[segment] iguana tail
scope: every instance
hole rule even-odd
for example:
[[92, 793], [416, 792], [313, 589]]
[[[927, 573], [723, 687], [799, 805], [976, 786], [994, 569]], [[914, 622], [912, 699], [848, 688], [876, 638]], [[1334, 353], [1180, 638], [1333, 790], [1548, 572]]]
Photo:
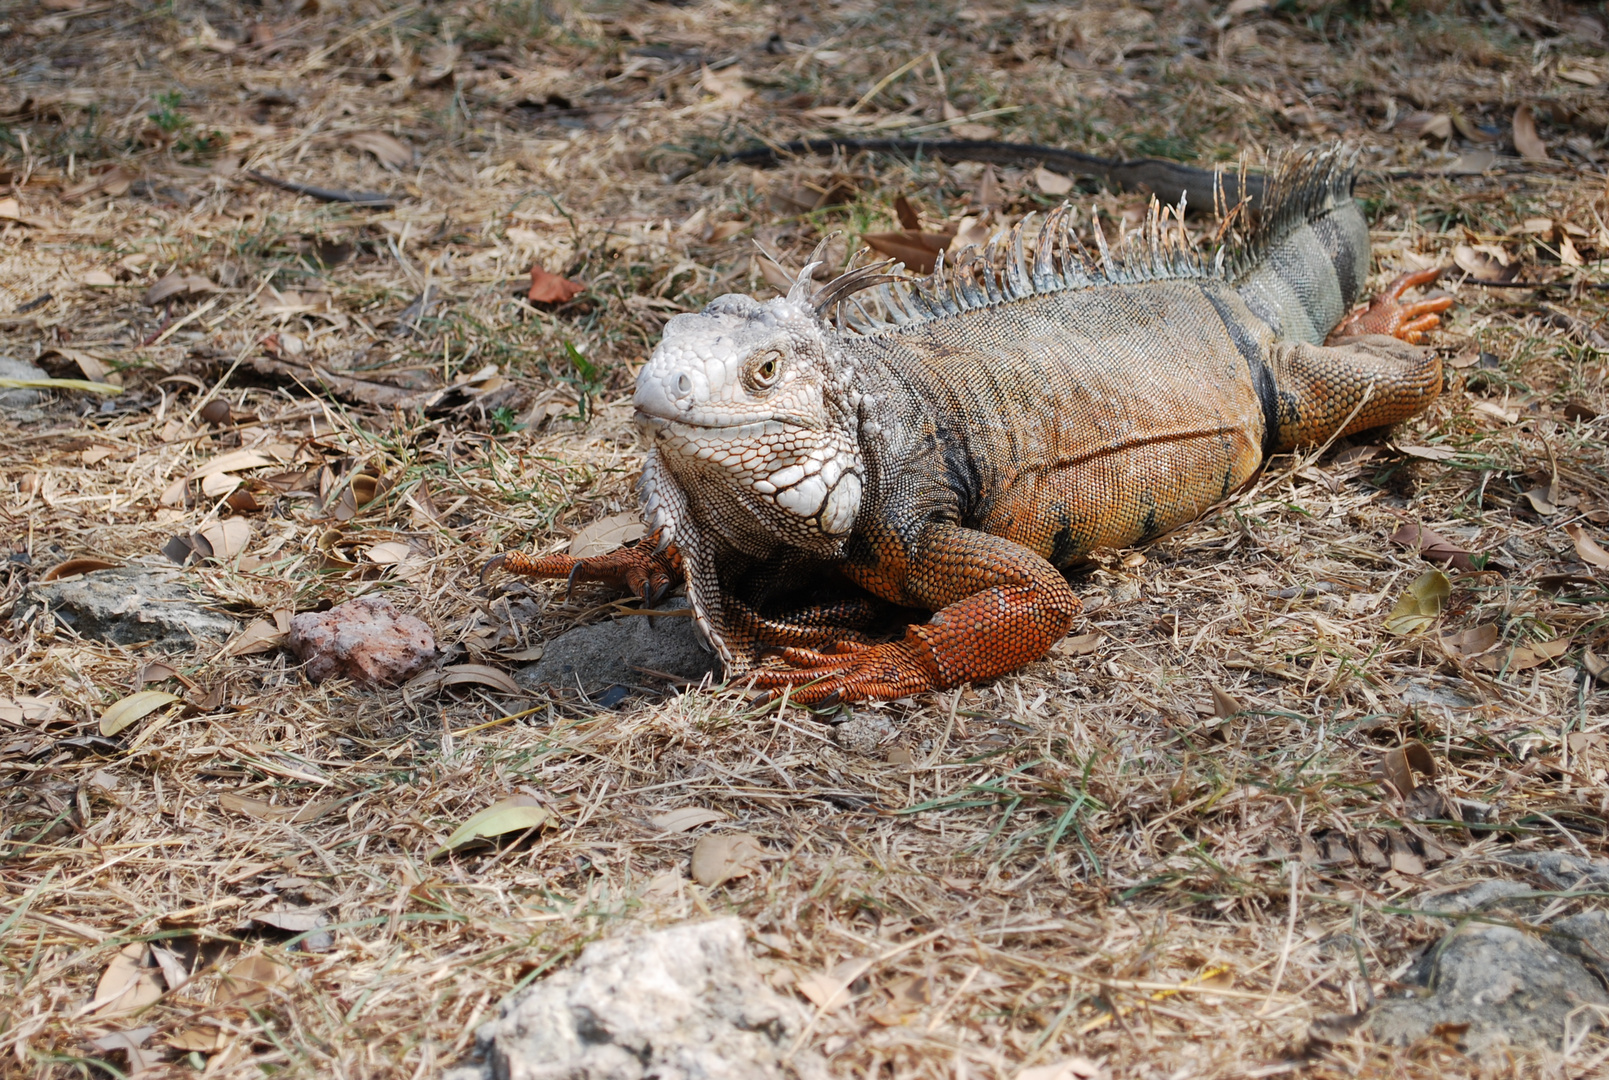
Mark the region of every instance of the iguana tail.
[[1320, 344], [1360, 298], [1369, 270], [1368, 226], [1353, 196], [1353, 156], [1339, 146], [1287, 155], [1273, 162], [1265, 181], [1263, 197], [1255, 207], [1225, 207], [1230, 219], [1225, 265], [1228, 277], [1248, 306], [1282, 338]]

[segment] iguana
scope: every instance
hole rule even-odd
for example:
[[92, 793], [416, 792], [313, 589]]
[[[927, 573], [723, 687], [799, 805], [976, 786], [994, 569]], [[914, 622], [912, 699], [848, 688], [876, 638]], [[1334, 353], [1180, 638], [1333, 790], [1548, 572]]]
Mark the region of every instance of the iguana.
[[[1142, 232], [1114, 252], [1096, 227], [1094, 255], [1077, 240], [1067, 204], [1049, 214], [1030, 244], [1026, 222], [914, 281], [886, 262], [853, 268], [817, 287], [812, 260], [786, 296], [763, 302], [734, 293], [672, 320], [636, 382], [636, 419], [651, 443], [639, 486], [651, 535], [636, 546], [589, 559], [509, 553], [490, 562], [521, 574], [610, 582], [654, 599], [684, 579], [696, 623], [734, 677], [805, 704], [898, 697], [1003, 674], [1041, 657], [1070, 629], [1082, 605], [1061, 571], [1097, 548], [1140, 544], [1199, 516], [1248, 481], [1269, 455], [1402, 420], [1420, 411], [1440, 392], [1441, 362], [1416, 343], [1451, 299], [1402, 302], [1403, 290], [1433, 280], [1435, 271], [1402, 276], [1368, 307], [1350, 311], [1369, 271], [1368, 228], [1351, 194], [1351, 163], [1338, 148], [1287, 156], [1266, 174], [1260, 212], [1232, 214], [1211, 257], [1195, 254], [1156, 203]], [[932, 613], [892, 641], [864, 632], [888, 605]]]

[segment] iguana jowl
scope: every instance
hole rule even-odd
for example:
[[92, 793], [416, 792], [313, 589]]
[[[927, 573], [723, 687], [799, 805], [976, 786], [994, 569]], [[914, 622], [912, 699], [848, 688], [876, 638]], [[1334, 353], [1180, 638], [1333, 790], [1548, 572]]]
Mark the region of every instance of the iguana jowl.
[[[733, 675], [805, 703], [895, 697], [1002, 674], [1040, 657], [1069, 630], [1081, 605], [1061, 571], [1097, 547], [1137, 544], [1197, 517], [1248, 480], [1267, 455], [1407, 418], [1425, 407], [1441, 389], [1440, 361], [1412, 345], [1450, 300], [1399, 305], [1401, 290], [1435, 275], [1405, 276], [1368, 308], [1348, 315], [1368, 270], [1368, 235], [1342, 154], [1331, 149], [1287, 158], [1266, 179], [1261, 213], [1234, 221], [1214, 259], [1196, 257], [1156, 211], [1137, 242], [1088, 255], [1069, 228], [1067, 206], [1048, 215], [1030, 252], [1022, 225], [917, 282], [889, 273], [887, 264], [854, 269], [815, 289], [808, 266], [789, 295], [763, 303], [742, 295], [721, 296], [700, 313], [675, 317], [637, 380], [637, 421], [652, 441], [641, 484], [651, 540], [595, 559], [510, 554], [495, 561], [518, 573], [612, 581], [651, 596], [684, 579], [697, 622]], [[866, 639], [872, 598], [933, 613], [893, 642]], [[863, 595], [788, 608], [822, 583], [848, 580]]]

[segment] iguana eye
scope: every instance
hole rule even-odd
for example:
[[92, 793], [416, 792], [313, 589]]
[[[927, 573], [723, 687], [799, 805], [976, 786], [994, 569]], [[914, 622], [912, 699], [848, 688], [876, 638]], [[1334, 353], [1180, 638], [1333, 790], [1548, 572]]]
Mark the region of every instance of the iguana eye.
[[780, 353], [774, 351], [763, 354], [751, 361], [746, 372], [748, 380], [753, 387], [760, 389], [768, 388], [776, 383], [780, 375], [782, 366], [782, 357]]

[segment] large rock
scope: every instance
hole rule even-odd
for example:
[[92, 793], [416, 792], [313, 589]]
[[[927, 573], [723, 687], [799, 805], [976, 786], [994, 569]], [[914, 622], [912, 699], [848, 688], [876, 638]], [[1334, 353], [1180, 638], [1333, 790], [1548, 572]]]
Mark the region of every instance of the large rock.
[[[720, 660], [700, 641], [692, 619], [678, 614], [655, 618], [628, 616], [575, 628], [547, 642], [541, 659], [516, 671], [515, 681], [532, 690], [547, 685], [574, 692], [579, 685], [589, 696], [612, 685], [644, 684], [652, 678], [634, 669], [641, 668], [697, 681], [708, 672], [720, 677]], [[667, 604], [667, 608], [686, 608], [685, 598]]]
[[[1430, 947], [1401, 981], [1412, 987], [1405, 995], [1382, 999], [1366, 1018], [1369, 1031], [1381, 1041], [1405, 1046], [1426, 1038], [1451, 1036], [1470, 1053], [1481, 1056], [1499, 1053], [1506, 1047], [1559, 1049], [1567, 1035], [1597, 1023], [1609, 1001], [1602, 979], [1609, 971], [1609, 917], [1598, 908], [1549, 923], [1542, 933], [1492, 922], [1467, 922]], [[1518, 923], [1544, 917], [1547, 898], [1537, 898], [1531, 885], [1497, 879], [1474, 882], [1456, 891], [1428, 897], [1426, 907], [1448, 914], [1483, 914]], [[1606, 865], [1556, 853], [1516, 853], [1503, 858], [1545, 878], [1553, 888], [1602, 887], [1591, 878]]]
[[163, 572], [131, 567], [95, 571], [74, 578], [30, 585], [13, 610], [23, 616], [34, 602], [44, 606], [55, 618], [82, 636], [126, 645], [149, 644], [162, 651], [190, 650], [199, 644], [223, 642], [239, 627], [235, 619], [205, 607], [177, 577], [177, 571]]
[[398, 612], [387, 598], [364, 596], [323, 611], [298, 614], [292, 618], [287, 644], [305, 664], [304, 672], [314, 683], [339, 674], [368, 685], [398, 684], [418, 672], [438, 655], [432, 631], [421, 619]]
[[787, 1056], [804, 1023], [803, 1009], [772, 991], [761, 979], [747, 952], [742, 921], [734, 917], [592, 943], [570, 968], [549, 977], [501, 1006], [499, 1016], [477, 1030], [477, 1044], [485, 1063], [449, 1071], [448, 1080], [488, 1077], [504, 1080], [772, 1080], [820, 1075], [819, 1062], [808, 1054]]

